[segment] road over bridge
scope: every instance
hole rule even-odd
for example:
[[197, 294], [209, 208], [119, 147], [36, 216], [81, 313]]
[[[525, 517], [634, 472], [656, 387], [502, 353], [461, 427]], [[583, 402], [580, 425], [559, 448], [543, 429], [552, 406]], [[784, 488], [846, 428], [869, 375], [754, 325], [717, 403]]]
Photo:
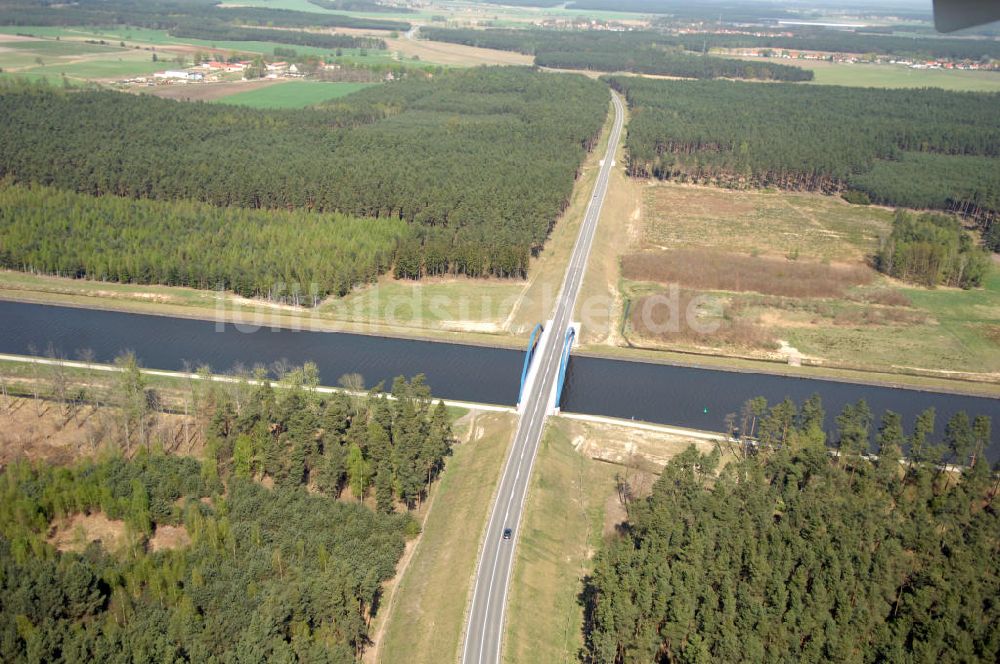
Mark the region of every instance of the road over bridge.
[[[531, 472], [559, 373], [563, 348], [597, 227], [624, 122], [624, 108], [619, 95], [612, 93], [615, 118], [607, 149], [569, 264], [553, 315], [534, 353], [520, 406], [520, 417], [510, 454], [506, 461], [489, 520], [477, 569], [462, 654], [463, 664], [500, 663], [508, 589]], [[511, 539], [504, 539], [503, 534], [508, 527], [512, 532]]]

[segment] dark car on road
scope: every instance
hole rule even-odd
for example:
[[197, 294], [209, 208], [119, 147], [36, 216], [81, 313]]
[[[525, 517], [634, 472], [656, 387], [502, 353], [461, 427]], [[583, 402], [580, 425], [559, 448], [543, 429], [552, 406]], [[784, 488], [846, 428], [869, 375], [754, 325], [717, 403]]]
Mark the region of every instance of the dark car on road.
[[505, 528], [502, 536], [504, 540], [508, 540], [512, 538], [512, 529], [510, 528]]

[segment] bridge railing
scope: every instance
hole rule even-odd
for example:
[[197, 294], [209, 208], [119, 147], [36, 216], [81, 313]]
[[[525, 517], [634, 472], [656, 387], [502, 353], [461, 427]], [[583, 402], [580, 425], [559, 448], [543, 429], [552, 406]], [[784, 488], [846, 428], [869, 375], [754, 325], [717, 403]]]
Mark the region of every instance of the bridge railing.
[[570, 326], [565, 337], [556, 388], [556, 395], [554, 405], [556, 409], [560, 408], [562, 394], [565, 382], [565, 377], [570, 357], [570, 352], [575, 339], [576, 331], [575, 327]]
[[530, 336], [528, 347], [525, 358], [521, 376], [519, 392], [518, 403], [522, 402], [524, 395], [524, 390], [531, 363], [541, 335], [544, 330], [543, 326], [539, 323], [534, 327]]

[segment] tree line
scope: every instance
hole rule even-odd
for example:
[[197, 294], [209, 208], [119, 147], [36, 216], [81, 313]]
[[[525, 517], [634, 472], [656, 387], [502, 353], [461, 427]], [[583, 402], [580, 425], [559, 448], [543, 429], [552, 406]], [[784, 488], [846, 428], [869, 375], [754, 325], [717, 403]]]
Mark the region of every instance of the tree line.
[[[373, 496], [378, 511], [386, 514], [418, 507], [443, 468], [453, 442], [449, 413], [442, 401], [435, 402], [422, 374], [408, 381], [398, 376], [387, 393], [381, 383], [362, 395], [358, 384], [352, 394], [317, 395], [318, 375], [312, 364], [286, 372], [283, 381], [289, 389], [274, 390], [263, 371], [257, 370], [254, 380], [246, 380], [236, 395], [219, 390], [210, 391], [206, 408], [213, 412], [208, 427], [208, 458], [215, 461], [222, 472], [244, 477], [272, 480], [276, 486], [291, 487], [309, 486], [331, 497], [342, 498], [346, 490], [356, 502]], [[355, 375], [344, 378], [349, 385], [360, 381]]]
[[[148, 433], [152, 404], [160, 403], [132, 355], [116, 361], [121, 370], [102, 405], [120, 412], [109, 451], [66, 468], [20, 461], [0, 469], [0, 640], [5, 661], [140, 661], [294, 661], [347, 662], [359, 660], [370, 640], [368, 627], [379, 606], [382, 583], [393, 576], [406, 539], [419, 531], [406, 509], [419, 504], [443, 467], [453, 440], [447, 409], [434, 401], [422, 377], [394, 380], [390, 399], [379, 386], [369, 392], [318, 394], [318, 373], [312, 364], [283, 370], [280, 389], [273, 389], [262, 368], [228, 383], [211, 382], [205, 368], [193, 394], [191, 417], [205, 445], [204, 459], [166, 455]], [[121, 522], [118, 542], [77, 543], [68, 550], [57, 551], [48, 539], [53, 526], [75, 515], [98, 513]], [[183, 528], [190, 541], [158, 551], [151, 543], [166, 526]], [[364, 389], [358, 378], [344, 377], [345, 386]], [[376, 510], [361, 503], [366, 495]]]
[[126, 25], [164, 30], [170, 30], [180, 25], [195, 26], [205, 23], [225, 23], [238, 26], [276, 26], [288, 28], [335, 27], [363, 29], [408, 30], [410, 26], [408, 22], [356, 17], [339, 14], [328, 14], [245, 6], [226, 7], [218, 0], [79, 0], [69, 5], [51, 0], [0, 0], [0, 25], [54, 25], [59, 26], [92, 25], [101, 26]]
[[536, 64], [543, 67], [600, 71], [625, 71], [643, 74], [662, 75], [698, 79], [709, 79], [722, 78], [785, 81], [791, 82], [812, 80], [815, 76], [811, 70], [769, 62], [755, 62], [711, 56], [672, 52], [656, 48], [641, 48], [634, 51], [615, 49], [604, 52], [583, 52], [573, 51], [552, 52], [544, 51], [535, 56]]
[[388, 12], [397, 14], [412, 13], [413, 10], [404, 6], [395, 6], [383, 4], [374, 0], [309, 0], [310, 3], [324, 9], [343, 11], [355, 11], [367, 13]]
[[486, 68], [446, 72], [429, 80], [410, 79], [370, 88], [314, 109], [290, 111], [266, 111], [211, 104], [189, 104], [151, 97], [92, 91], [68, 92], [23, 85], [0, 90], [0, 111], [5, 119], [0, 131], [0, 176], [98, 196], [201, 201], [222, 207], [338, 213], [371, 219], [374, 226], [386, 220], [403, 220], [411, 226], [415, 242], [407, 245], [418, 263], [406, 270], [406, 277], [455, 272], [472, 276], [524, 276], [529, 256], [543, 246], [558, 215], [567, 207], [583, 157], [594, 145], [608, 111], [607, 88], [581, 76], [552, 76], [525, 68]]
[[[586, 613], [585, 660], [594, 662], [827, 661], [940, 661], [995, 662], [1000, 654], [1000, 561], [995, 554], [1000, 530], [1000, 513], [996, 508], [997, 480], [981, 451], [990, 443], [990, 420], [958, 414], [950, 420], [940, 443], [933, 442], [933, 410], [918, 417], [911, 436], [905, 436], [900, 416], [887, 410], [877, 430], [878, 458], [863, 457], [874, 416], [863, 401], [849, 406], [837, 418], [839, 453], [831, 455], [824, 445], [822, 404], [815, 397], [799, 407], [787, 400], [769, 409], [763, 399], [752, 400], [743, 413], [761, 438], [771, 440], [722, 465], [720, 450], [702, 455], [693, 448], [670, 460], [648, 497], [627, 502], [627, 526], [601, 550], [582, 594]], [[950, 470], [936, 464], [939, 448], [947, 448], [964, 467]], [[909, 443], [910, 459], [900, 456]]]
[[887, 205], [954, 210], [975, 219], [989, 237], [1000, 210], [1000, 131], [995, 112], [1000, 96], [994, 93], [957, 93], [934, 89], [898, 90], [784, 85], [756, 86], [724, 81], [659, 81], [613, 75], [605, 80], [625, 95], [634, 112], [627, 140], [629, 173], [634, 176], [718, 184], [731, 187], [768, 186], [833, 193], [853, 189], [866, 193], [872, 201]]
[[675, 20], [701, 22], [719, 22], [720, 13], [727, 22], [757, 22], [782, 18], [802, 19], [802, 14], [782, 8], [750, 1], [734, 2], [728, 0], [691, 3], [680, 0], [574, 0], [567, 5], [567, 9], [584, 10], [596, 10], [659, 14], [667, 14]]
[[354, 286], [372, 282], [392, 266], [398, 244], [412, 236], [412, 229], [399, 218], [364, 220], [333, 213], [311, 213], [307, 211], [262, 211], [234, 207], [216, 208], [207, 204], [187, 201], [163, 201], [79, 194], [49, 187], [0, 184], [0, 267], [28, 272], [124, 283], [159, 284], [206, 289], [226, 289], [247, 297], [265, 297], [272, 300], [298, 298], [295, 303], [314, 305], [318, 297], [346, 295]]
[[792, 35], [772, 36], [760, 36], [736, 34], [705, 34], [677, 35], [676, 40], [688, 50], [701, 51], [706, 48], [772, 48], [782, 50], [801, 50], [843, 53], [871, 54], [921, 59], [978, 60], [1000, 59], [1000, 41], [985, 39], [972, 39], [929, 37], [910, 37], [860, 32], [813, 30]]
[[379, 38], [338, 34], [326, 34], [295, 30], [252, 28], [231, 25], [223, 23], [190, 23], [180, 25], [170, 30], [171, 36], [213, 41], [258, 41], [332, 49], [344, 48], [385, 50], [387, 46], [384, 40]]
[[814, 73], [800, 68], [768, 62], [753, 62], [709, 56], [698, 56], [682, 52], [680, 46], [664, 35], [652, 32], [563, 31], [530, 29], [494, 29], [486, 30], [427, 27], [421, 29], [421, 36], [432, 40], [520, 52], [534, 56], [537, 65], [546, 67], [603, 71], [622, 71], [703, 79], [720, 77], [791, 81], [811, 80]]
[[918, 215], [897, 210], [890, 237], [882, 239], [882, 244], [876, 256], [876, 265], [879, 270], [895, 278], [917, 282], [930, 287], [941, 285], [965, 288], [981, 287], [984, 277], [988, 274], [990, 259], [986, 251], [976, 246], [973, 240], [953, 216], [931, 213]]
[[727, 22], [757, 22], [767, 19], [787, 18], [802, 19], [802, 14], [771, 6], [762, 6], [757, 2], [708, 1], [694, 4], [679, 0], [572, 0], [568, 3], [554, 0], [477, 0], [482, 3], [519, 6], [552, 7], [565, 4], [566, 9], [583, 11], [590, 10], [652, 14], [668, 14], [676, 20], [704, 22], [706, 21], [717, 22], [722, 11]]

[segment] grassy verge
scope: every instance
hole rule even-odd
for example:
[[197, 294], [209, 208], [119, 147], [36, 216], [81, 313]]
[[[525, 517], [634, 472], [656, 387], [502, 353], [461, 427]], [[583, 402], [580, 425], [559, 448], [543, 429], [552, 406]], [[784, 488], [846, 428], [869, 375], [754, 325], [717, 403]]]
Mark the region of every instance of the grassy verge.
[[537, 662], [547, 664], [576, 661], [583, 642], [583, 609], [578, 599], [585, 578], [592, 571], [592, 557], [606, 538], [615, 536], [616, 528], [627, 516], [618, 499], [617, 478], [627, 482], [636, 496], [647, 495], [660, 468], [672, 457], [694, 444], [707, 453], [715, 443], [688, 439], [681, 435], [557, 417], [550, 419], [537, 456], [522, 527], [511, 586], [504, 650], [505, 662]]
[[595, 462], [576, 452], [566, 431], [553, 421], [545, 432], [537, 457], [521, 532], [510, 592], [504, 651], [505, 662], [536, 662], [550, 664], [577, 661], [577, 654], [582, 644], [583, 609], [578, 600], [584, 577], [590, 572], [592, 552], [599, 548], [602, 539], [606, 503], [615, 493], [616, 466]]
[[433, 503], [427, 515], [416, 551], [397, 587], [392, 609], [387, 612], [383, 641], [368, 659], [374, 662], [406, 662], [412, 664], [448, 662], [457, 659], [464, 622], [469, 587], [475, 571], [479, 541], [505, 454], [512, 439], [514, 416], [502, 414], [471, 415], [464, 423], [467, 432], [466, 443], [456, 446], [432, 498]]
[[600, 163], [606, 152], [614, 119], [614, 114], [609, 100], [609, 114], [602, 131], [599, 142], [585, 161], [573, 192], [570, 205], [561, 217], [538, 259], [532, 262], [529, 273], [529, 280], [523, 291], [523, 295], [510, 315], [509, 328], [514, 333], [528, 333], [536, 323], [544, 323], [551, 315], [588, 205], [600, 170]]
[[[54, 305], [211, 320], [220, 320], [286, 328], [406, 337], [503, 347], [521, 347], [520, 339], [485, 328], [416, 323], [405, 315], [409, 302], [404, 300], [396, 309], [398, 319], [371, 318], [357, 313], [351, 299], [333, 301], [314, 309], [305, 309], [240, 298], [232, 294], [178, 287], [106, 283], [28, 274], [10, 271], [0, 271], [0, 299]], [[475, 288], [477, 282], [466, 280], [470, 288]], [[367, 289], [358, 293], [373, 293], [376, 289]]]
[[[641, 224], [642, 202], [642, 185], [625, 173], [626, 153], [623, 139], [613, 157], [616, 163], [610, 175], [608, 189], [596, 231], [587, 269], [578, 299], [574, 319], [583, 322], [582, 339], [583, 343], [602, 343], [612, 345], [619, 343], [620, 316], [623, 308], [621, 295], [618, 288], [619, 274], [619, 258], [623, 251], [636, 243]], [[629, 113], [626, 105], [624, 126], [628, 127]], [[606, 145], [606, 141], [602, 147], [602, 155]]]

